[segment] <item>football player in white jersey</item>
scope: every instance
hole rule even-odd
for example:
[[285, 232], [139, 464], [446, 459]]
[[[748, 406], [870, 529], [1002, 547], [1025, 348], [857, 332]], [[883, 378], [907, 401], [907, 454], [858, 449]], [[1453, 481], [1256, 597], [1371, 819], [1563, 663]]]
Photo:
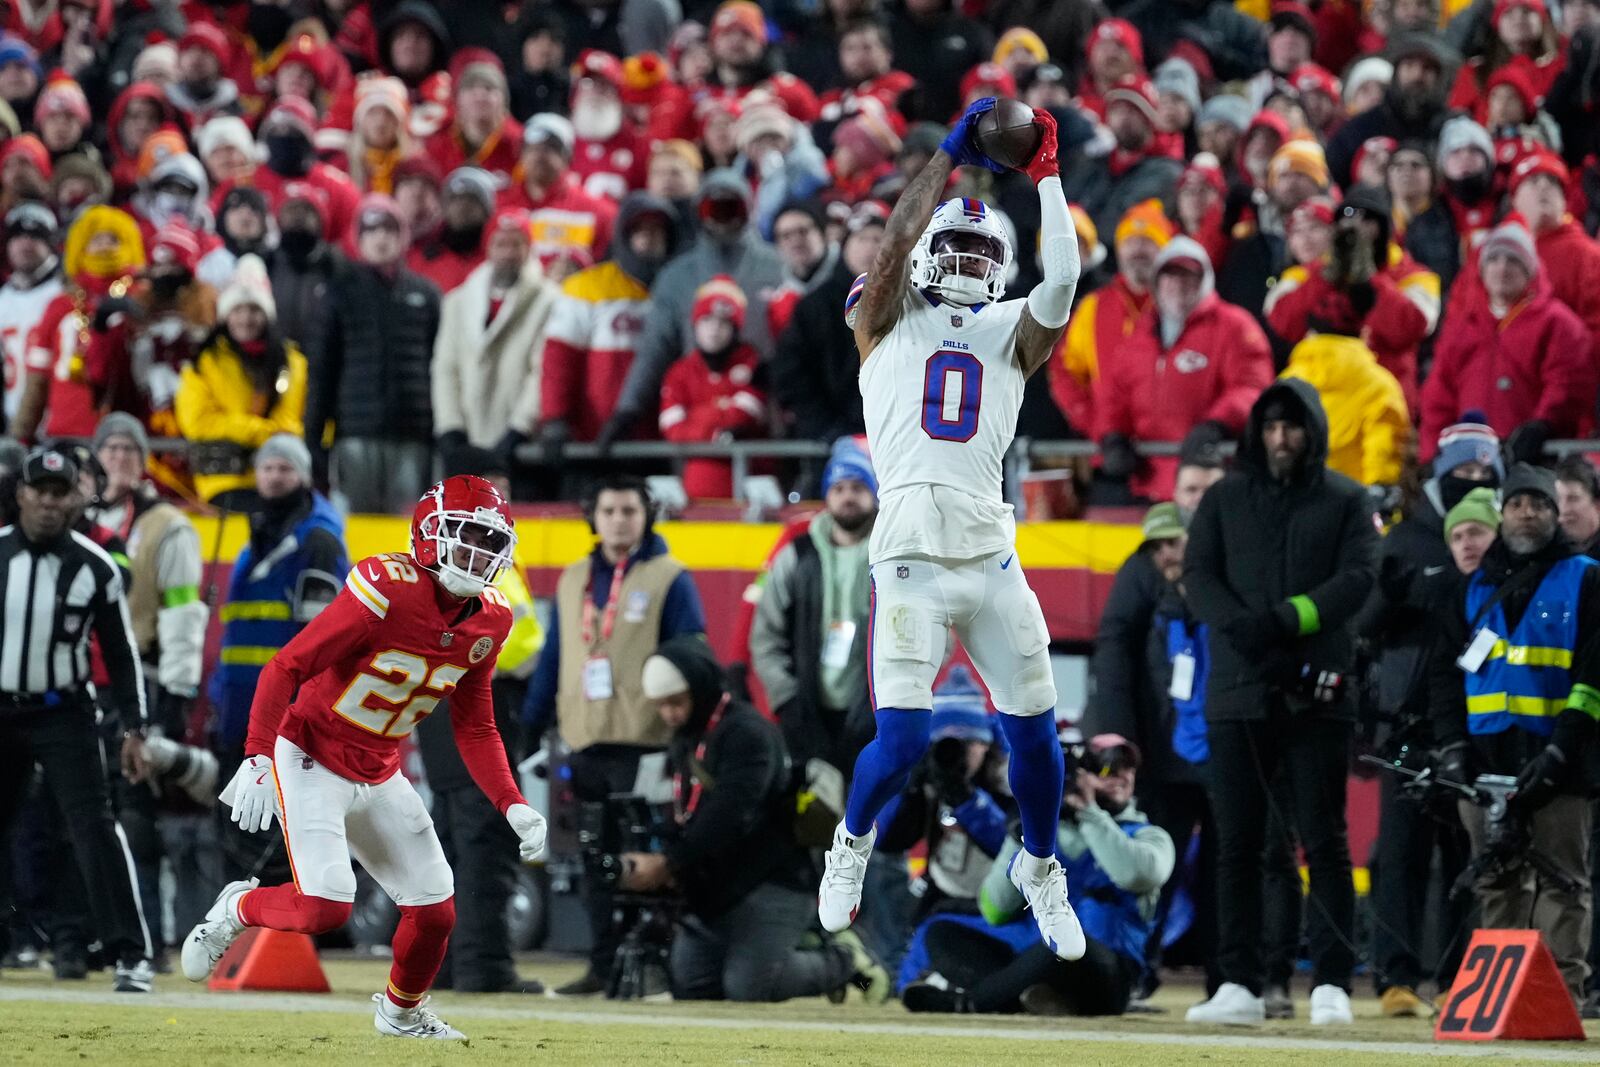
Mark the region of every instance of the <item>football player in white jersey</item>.
[[1053, 712], [1056, 697], [1043, 614], [1015, 556], [1012, 508], [1001, 499], [1001, 461], [1013, 438], [1027, 377], [1045, 365], [1068, 319], [1080, 271], [1077, 239], [1059, 178], [1055, 121], [1046, 111], [1034, 111], [1044, 136], [1034, 158], [1021, 169], [1035, 181], [1040, 195], [1043, 280], [1025, 299], [1002, 300], [1013, 249], [992, 211], [975, 199], [939, 201], [955, 165], [980, 165], [1004, 171], [977, 148], [973, 134], [978, 118], [996, 104], [991, 97], [971, 104], [925, 168], [908, 184], [888, 222], [883, 244], [849, 308], [861, 362], [860, 380], [869, 441], [880, 481], [880, 511], [870, 542], [872, 609], [868, 639], [869, 689], [878, 732], [856, 763], [845, 815], [828, 854], [818, 905], [823, 927], [844, 930], [857, 914], [878, 811], [903, 789], [928, 746], [933, 684], [953, 628], [990, 691], [1011, 751], [1010, 782], [1020, 809], [1025, 848], [1012, 863], [1010, 877], [1029, 902], [1046, 943], [1060, 958], [1077, 959], [1085, 953], [1085, 936], [1070, 903], [1055, 846], [1064, 775]]

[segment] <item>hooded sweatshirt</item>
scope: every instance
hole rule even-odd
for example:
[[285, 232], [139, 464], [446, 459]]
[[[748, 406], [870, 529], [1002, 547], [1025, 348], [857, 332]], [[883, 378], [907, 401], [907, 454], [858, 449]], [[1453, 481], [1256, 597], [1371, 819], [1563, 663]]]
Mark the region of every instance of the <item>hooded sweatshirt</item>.
[[[1270, 385], [1253, 404], [1235, 468], [1205, 494], [1190, 526], [1184, 574], [1187, 601], [1198, 618], [1212, 627], [1212, 669], [1208, 680], [1206, 714], [1209, 722], [1257, 720], [1292, 709], [1340, 717], [1353, 714], [1345, 694], [1330, 704], [1312, 704], [1304, 693], [1300, 680], [1327, 670], [1347, 675], [1354, 662], [1354, 619], [1373, 585], [1378, 538], [1372, 509], [1364, 487], [1327, 467], [1328, 422], [1314, 387], [1293, 377]], [[1290, 477], [1280, 482], [1270, 472], [1263, 437], [1264, 413], [1271, 405], [1283, 405], [1306, 427], [1307, 448]], [[1281, 621], [1279, 630], [1265, 641], [1241, 632], [1239, 624], [1270, 616]]]

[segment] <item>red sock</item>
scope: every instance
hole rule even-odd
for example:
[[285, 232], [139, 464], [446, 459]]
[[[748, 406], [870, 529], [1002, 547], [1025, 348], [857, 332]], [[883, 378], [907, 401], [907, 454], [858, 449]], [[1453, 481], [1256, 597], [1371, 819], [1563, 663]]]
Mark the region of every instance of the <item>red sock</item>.
[[282, 931], [318, 934], [337, 928], [348, 920], [352, 909], [351, 903], [300, 894], [293, 884], [252, 889], [240, 898], [237, 905], [238, 917], [247, 926], [264, 927]]
[[455, 920], [453, 897], [437, 903], [420, 906], [398, 906], [401, 916], [392, 944], [394, 961], [386, 994], [390, 1002], [401, 1008], [410, 1008], [419, 1003], [432, 984], [443, 961]]

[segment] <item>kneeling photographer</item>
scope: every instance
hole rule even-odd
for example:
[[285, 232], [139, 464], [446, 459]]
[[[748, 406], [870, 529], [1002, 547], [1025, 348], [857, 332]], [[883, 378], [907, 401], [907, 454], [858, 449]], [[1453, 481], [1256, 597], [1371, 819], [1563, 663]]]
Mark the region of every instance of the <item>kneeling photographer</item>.
[[1007, 872], [1022, 845], [1013, 830], [986, 874], [980, 896], [982, 917], [948, 913], [931, 919], [908, 954], [907, 964], [923, 974], [902, 993], [905, 1006], [913, 1012], [1027, 1012], [1048, 1015], [1110, 1015], [1123, 1013], [1145, 972], [1146, 942], [1153, 929], [1162, 889], [1175, 868], [1176, 850], [1168, 832], [1151, 824], [1134, 802], [1135, 777], [1142, 758], [1137, 747], [1118, 734], [1092, 737], [1077, 760], [1069, 760], [1056, 845], [1087, 940], [1086, 955], [1072, 962], [1060, 959], [1043, 942]]
[[675, 889], [682, 894], [684, 913], [675, 930], [669, 961], [675, 998], [773, 1002], [837, 991], [871, 963], [852, 935], [842, 935], [817, 950], [797, 948], [815, 920], [815, 877], [808, 853], [795, 842], [792, 830], [795, 805], [788, 760], [780, 732], [751, 705], [733, 699], [726, 689], [722, 669], [702, 637], [684, 636], [665, 642], [643, 664], [642, 689], [672, 733], [668, 749], [677, 826], [660, 853], [624, 853], [621, 888], [638, 893]]
[[1558, 526], [1557, 484], [1551, 471], [1519, 462], [1506, 478], [1500, 531], [1475, 574], [1465, 580], [1441, 623], [1443, 632], [1433, 668], [1432, 718], [1440, 747], [1436, 764], [1439, 780], [1476, 786], [1477, 796], [1458, 805], [1471, 841], [1473, 884], [1485, 928], [1535, 928], [1543, 935], [1576, 1002], [1582, 999], [1592, 921], [1587, 855], [1592, 815], [1586, 796], [1586, 761], [1600, 715], [1600, 567], [1575, 551]]

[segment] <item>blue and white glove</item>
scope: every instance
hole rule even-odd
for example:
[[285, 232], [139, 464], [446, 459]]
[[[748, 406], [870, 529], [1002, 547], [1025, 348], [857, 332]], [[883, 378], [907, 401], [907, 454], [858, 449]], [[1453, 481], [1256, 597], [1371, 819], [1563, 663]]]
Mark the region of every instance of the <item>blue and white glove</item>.
[[525, 804], [514, 804], [506, 810], [506, 819], [518, 837], [520, 842], [519, 851], [521, 860], [525, 863], [539, 859], [545, 851], [547, 829], [544, 817]]
[[977, 147], [974, 136], [976, 123], [979, 117], [994, 108], [997, 102], [995, 97], [985, 97], [972, 102], [953, 126], [941, 145], [941, 149], [951, 156], [956, 166], [971, 165], [985, 167], [997, 173], [1004, 173], [1008, 169], [990, 159]]

